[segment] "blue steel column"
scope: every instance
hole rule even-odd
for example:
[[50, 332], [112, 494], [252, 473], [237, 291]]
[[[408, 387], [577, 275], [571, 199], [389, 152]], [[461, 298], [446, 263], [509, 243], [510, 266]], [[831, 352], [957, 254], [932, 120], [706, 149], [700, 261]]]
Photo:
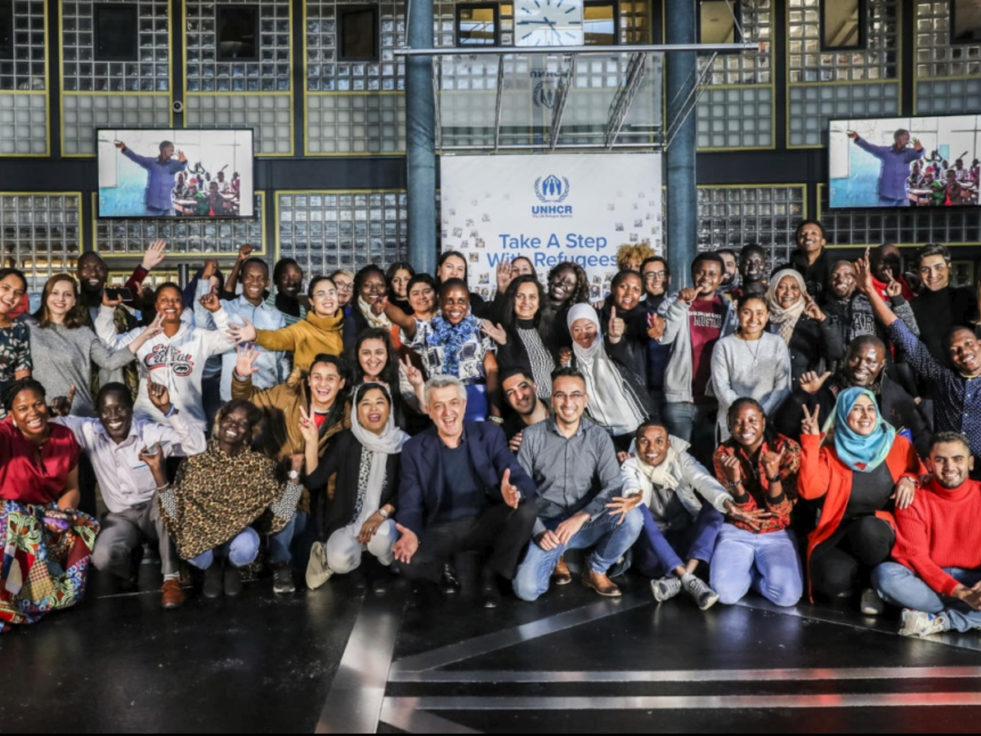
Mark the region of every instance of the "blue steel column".
[[[432, 58], [424, 56], [410, 56], [405, 58], [406, 74], [406, 142], [407, 158], [408, 250], [409, 260], [416, 270], [434, 273], [437, 247], [436, 212], [435, 107], [434, 103]], [[409, 48], [433, 48], [434, 37], [433, 24], [433, 0], [407, 0], [408, 27], [407, 34]]]
[[[674, 288], [682, 288], [691, 284], [690, 265], [696, 253], [697, 233], [697, 200], [695, 158], [696, 136], [696, 115], [694, 110], [671, 142], [666, 155], [667, 182], [667, 256]], [[696, 75], [696, 53], [692, 51], [668, 51], [665, 60], [666, 71], [667, 125], [676, 120], [694, 90]], [[666, 23], [666, 43], [671, 44], [695, 44], [695, 24], [697, 0], [672, 0], [663, 4]]]

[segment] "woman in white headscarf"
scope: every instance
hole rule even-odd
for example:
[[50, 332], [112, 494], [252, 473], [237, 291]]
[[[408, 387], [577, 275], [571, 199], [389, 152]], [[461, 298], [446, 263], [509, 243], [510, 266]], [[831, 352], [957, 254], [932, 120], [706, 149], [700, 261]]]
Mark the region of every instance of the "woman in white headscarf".
[[[360, 566], [363, 552], [367, 550], [385, 567], [393, 561], [392, 547], [397, 535], [392, 518], [396, 510], [401, 448], [410, 436], [395, 426], [389, 389], [381, 383], [364, 383], [356, 390], [351, 415], [351, 429], [341, 433], [330, 452], [321, 459], [318, 455], [317, 426], [313, 417], [304, 416], [300, 424], [306, 443], [306, 486], [324, 487], [332, 474], [338, 475], [328, 515], [325, 542], [315, 542], [312, 547], [305, 580], [310, 589], [320, 587], [333, 573], [348, 574]], [[376, 580], [376, 589], [381, 587]]]
[[770, 317], [769, 331], [778, 334], [786, 343], [790, 353], [792, 385], [806, 372], [813, 371], [822, 372], [834, 361], [842, 359], [844, 351], [840, 331], [835, 328], [807, 291], [803, 277], [795, 269], [787, 268], [777, 272], [770, 281], [766, 294], [766, 299]]
[[623, 339], [625, 328], [623, 320], [618, 318], [615, 309], [611, 312], [606, 341], [602, 336], [597, 312], [590, 304], [575, 304], [567, 313], [567, 322], [572, 338], [571, 364], [585, 376], [588, 398], [587, 411], [591, 419], [610, 433], [618, 450], [626, 450], [629, 446], [635, 430], [643, 421], [656, 415], [656, 410], [646, 389], [644, 379], [629, 366]]

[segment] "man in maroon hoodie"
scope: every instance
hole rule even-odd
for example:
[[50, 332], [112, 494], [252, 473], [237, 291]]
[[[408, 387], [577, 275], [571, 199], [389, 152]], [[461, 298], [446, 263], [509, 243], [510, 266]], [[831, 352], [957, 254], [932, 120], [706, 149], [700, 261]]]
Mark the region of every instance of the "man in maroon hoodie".
[[933, 436], [927, 465], [932, 474], [917, 492], [914, 502], [906, 509], [896, 509], [897, 538], [892, 553], [895, 562], [881, 563], [873, 572], [873, 584], [883, 600], [903, 607], [900, 634], [907, 636], [925, 636], [950, 630], [964, 632], [981, 627], [981, 482], [970, 480], [968, 476], [974, 464], [966, 437], [954, 432], [940, 432]]

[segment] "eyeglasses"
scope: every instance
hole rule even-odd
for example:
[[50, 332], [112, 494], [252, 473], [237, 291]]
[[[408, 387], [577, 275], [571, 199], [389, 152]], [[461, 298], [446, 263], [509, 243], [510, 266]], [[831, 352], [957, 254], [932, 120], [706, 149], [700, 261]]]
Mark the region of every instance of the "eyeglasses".
[[570, 399], [576, 402], [580, 401], [586, 398], [586, 394], [578, 391], [569, 393], [561, 392], [553, 392], [552, 397], [559, 401], [566, 399]]
[[666, 276], [666, 272], [662, 271], [655, 272], [648, 272], [643, 274], [644, 281], [650, 281], [664, 279]]
[[353, 283], [348, 284], [346, 283], [337, 283], [336, 287], [338, 292], [349, 292], [353, 291]]

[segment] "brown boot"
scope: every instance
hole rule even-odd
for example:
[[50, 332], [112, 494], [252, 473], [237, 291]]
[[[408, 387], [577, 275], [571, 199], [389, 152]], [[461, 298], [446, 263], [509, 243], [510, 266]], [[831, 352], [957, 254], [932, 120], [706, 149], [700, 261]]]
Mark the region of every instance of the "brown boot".
[[610, 597], [619, 597], [622, 595], [620, 590], [616, 584], [612, 582], [606, 574], [596, 572], [587, 568], [583, 570], [582, 581], [585, 586], [591, 588], [601, 596]]
[[551, 576], [551, 582], [558, 586], [566, 585], [571, 582], [572, 576], [570, 571], [562, 556], [560, 556], [557, 561], [555, 568]]
[[164, 581], [161, 590], [161, 604], [164, 609], [172, 609], [180, 607], [185, 602], [185, 595], [181, 587], [178, 579], [171, 578]]

